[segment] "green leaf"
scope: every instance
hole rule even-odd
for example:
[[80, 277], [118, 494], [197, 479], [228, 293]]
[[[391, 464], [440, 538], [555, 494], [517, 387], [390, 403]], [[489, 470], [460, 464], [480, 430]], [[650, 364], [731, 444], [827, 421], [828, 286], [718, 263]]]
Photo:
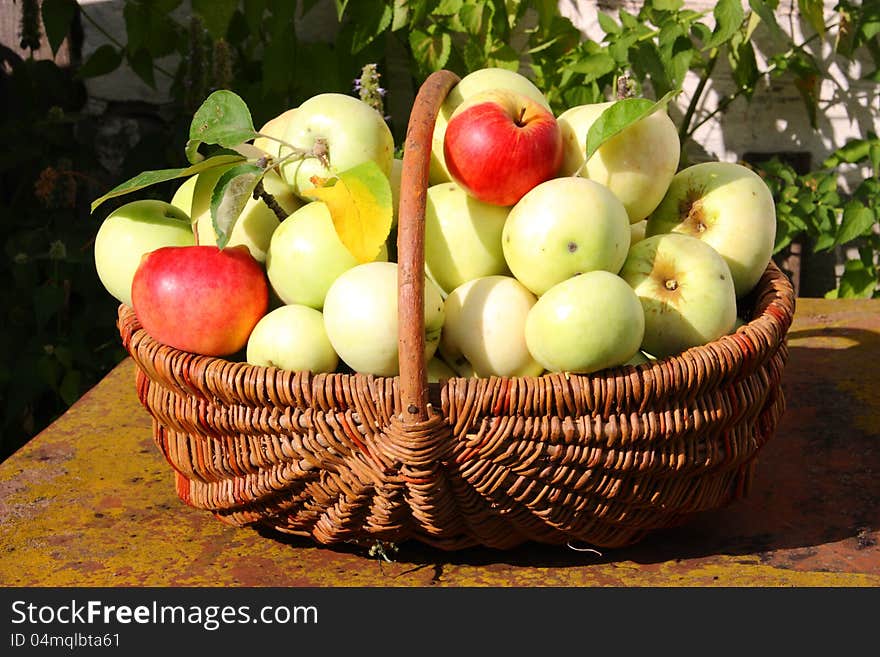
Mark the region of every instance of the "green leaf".
[[652, 4], [655, 9], [662, 11], [676, 11], [680, 9], [684, 4], [683, 0], [654, 0]]
[[747, 98], [751, 98], [756, 84], [760, 78], [760, 73], [758, 68], [753, 45], [751, 41], [745, 40], [735, 50], [730, 50], [730, 61], [733, 72], [733, 78], [740, 89], [744, 90], [744, 94]]
[[94, 51], [77, 72], [77, 76], [82, 79], [90, 78], [108, 74], [112, 72], [118, 68], [122, 62], [122, 53], [109, 44], [104, 44]]
[[582, 58], [568, 68], [575, 72], [584, 74], [587, 81], [594, 80], [615, 70], [617, 66], [616, 61], [610, 55], [603, 53], [598, 53]]
[[370, 44], [391, 26], [393, 15], [393, 9], [390, 5], [383, 3], [382, 7], [378, 9], [371, 3], [359, 2], [354, 6], [350, 17], [354, 25], [351, 47], [351, 53], [356, 54]]
[[211, 168], [245, 160], [242, 155], [220, 155], [203, 160], [188, 167], [147, 171], [141, 173], [116, 187], [91, 203], [91, 213], [101, 204], [108, 199], [118, 197], [144, 188], [149, 186], [178, 178], [191, 176]]
[[824, 4], [823, 0], [798, 0], [799, 14], [805, 18], [818, 35], [819, 34], [824, 40], [825, 33], [824, 13]]
[[629, 126], [659, 110], [664, 110], [672, 98], [682, 90], [673, 90], [664, 95], [661, 99], [655, 102], [642, 98], [634, 98], [619, 100], [604, 110], [591, 126], [588, 132], [586, 142], [585, 163], [591, 157], [600, 146], [608, 140], [621, 132]]
[[425, 74], [444, 68], [451, 53], [451, 37], [448, 33], [430, 34], [421, 30], [414, 29], [410, 32], [409, 40], [412, 53], [421, 70]]
[[79, 399], [81, 392], [81, 382], [82, 378], [80, 370], [68, 369], [63, 376], [59, 387], [58, 392], [65, 404], [69, 406]]
[[606, 34], [618, 34], [622, 31], [620, 25], [611, 17], [601, 11], [597, 13], [598, 22], [601, 28]]
[[306, 194], [310, 198], [324, 202], [329, 209], [337, 234], [344, 245], [360, 263], [373, 261], [390, 233], [393, 213], [391, 188], [388, 179], [375, 162], [368, 161], [343, 172], [327, 186], [313, 188]]
[[43, 23], [48, 41], [54, 55], [56, 55], [61, 45], [69, 32], [77, 10], [76, 0], [43, 0], [41, 10]]
[[742, 24], [744, 17], [744, 13], [740, 0], [720, 0], [716, 5], [713, 11], [716, 23], [716, 26], [708, 42], [704, 44], [705, 48], [710, 49], [719, 47], [729, 40], [738, 30]]
[[753, 12], [759, 16], [761, 20], [767, 27], [770, 32], [771, 38], [779, 44], [785, 44], [791, 40], [786, 33], [781, 29], [776, 19], [773, 7], [769, 6], [764, 0], [749, 0], [749, 5]]
[[835, 240], [835, 245], [841, 245], [846, 244], [857, 238], [870, 232], [877, 220], [873, 211], [858, 201], [850, 201], [844, 208], [841, 222]]
[[238, 5], [238, 0], [192, 0], [192, 10], [202, 18], [206, 28], [214, 39], [225, 38], [229, 24]]
[[395, 32], [407, 26], [409, 22], [410, 12], [409, 14], [408, 0], [394, 0], [393, 5], [393, 10], [391, 30]]
[[441, 0], [436, 5], [436, 6], [431, 12], [432, 15], [439, 16], [455, 16], [461, 11], [463, 4], [463, 0]]
[[217, 181], [212, 192], [210, 207], [211, 217], [217, 240], [217, 246], [222, 250], [227, 244], [235, 224], [248, 202], [253, 196], [254, 190], [265, 173], [265, 169], [252, 164], [241, 164], [231, 168], [223, 173]]
[[841, 277], [838, 289], [838, 298], [871, 298], [877, 288], [878, 281], [876, 273], [872, 268], [867, 267], [863, 261], [859, 259], [854, 259], [846, 262], [844, 266], [844, 271]]
[[149, 52], [144, 48], [139, 48], [135, 53], [128, 52], [126, 57], [131, 68], [138, 76], [142, 80], [154, 90], [156, 86], [153, 63], [153, 58]]
[[245, 142], [249, 141], [257, 136], [249, 109], [243, 100], [236, 93], [226, 90], [220, 90], [214, 92], [206, 99], [195, 113], [191, 123], [187, 148], [187, 155], [194, 154], [200, 143], [216, 144], [227, 148], [231, 148]]

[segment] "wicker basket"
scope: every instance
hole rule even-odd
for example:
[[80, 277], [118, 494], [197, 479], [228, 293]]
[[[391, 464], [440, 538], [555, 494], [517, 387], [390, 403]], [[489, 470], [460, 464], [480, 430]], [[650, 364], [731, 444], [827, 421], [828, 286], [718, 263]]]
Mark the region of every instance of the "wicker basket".
[[155, 342], [141, 327], [130, 307], [119, 307], [118, 325], [124, 345], [136, 363], [138, 398], [152, 416], [154, 441], [175, 471], [179, 498], [236, 526], [264, 526], [324, 543], [416, 540], [448, 551], [478, 545], [506, 549], [528, 541], [559, 545], [575, 541], [602, 547], [618, 547], [635, 542], [652, 530], [680, 524], [695, 512], [715, 509], [746, 493], [757, 454], [774, 431], [785, 406], [780, 381], [788, 352], [784, 341], [794, 312], [794, 293], [786, 276], [772, 263], [742, 309], [750, 320], [734, 334], [673, 357], [638, 366], [624, 366], [590, 375], [551, 374], [517, 378], [457, 378], [436, 384], [427, 384], [422, 317], [425, 200], [432, 128], [440, 103], [459, 78], [443, 70], [430, 76], [418, 92], [408, 129], [400, 204], [399, 249], [400, 376], [391, 378], [356, 374], [291, 372], [183, 352]]

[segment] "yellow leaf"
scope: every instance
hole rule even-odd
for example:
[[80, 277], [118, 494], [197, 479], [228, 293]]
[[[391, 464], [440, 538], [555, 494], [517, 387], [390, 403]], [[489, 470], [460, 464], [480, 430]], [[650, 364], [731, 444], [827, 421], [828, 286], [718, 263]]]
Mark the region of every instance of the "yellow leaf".
[[325, 185], [314, 188], [307, 193], [308, 198], [323, 201], [328, 207], [336, 230], [342, 242], [360, 263], [373, 262], [390, 233], [392, 221], [392, 198], [389, 180], [376, 163], [368, 161], [340, 173], [336, 178], [326, 181]]

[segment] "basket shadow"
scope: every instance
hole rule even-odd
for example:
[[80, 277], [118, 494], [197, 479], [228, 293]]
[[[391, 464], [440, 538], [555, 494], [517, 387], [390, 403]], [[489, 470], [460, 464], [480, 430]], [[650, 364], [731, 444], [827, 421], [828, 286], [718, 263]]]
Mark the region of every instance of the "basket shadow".
[[[788, 335], [790, 357], [782, 379], [787, 407], [774, 435], [759, 454], [750, 491], [723, 508], [697, 514], [679, 527], [656, 530], [634, 545], [620, 548], [570, 544], [557, 546], [528, 543], [506, 550], [478, 547], [448, 552], [412, 540], [399, 544], [393, 558], [399, 563], [440, 568], [445, 564], [480, 565], [504, 564], [521, 567], [578, 567], [628, 561], [643, 565], [716, 556], [757, 556], [761, 562], [772, 560], [774, 552], [787, 551], [792, 562], [815, 554], [830, 543], [848, 542], [853, 549], [871, 549], [880, 538], [880, 489], [875, 474], [880, 471], [880, 399], [875, 392], [880, 386], [880, 370], [870, 367], [880, 355], [880, 333], [859, 329], [832, 327], [792, 331]], [[267, 530], [258, 530], [263, 536], [295, 547], [314, 546], [313, 542]], [[320, 548], [368, 556], [370, 545], [324, 546]]]

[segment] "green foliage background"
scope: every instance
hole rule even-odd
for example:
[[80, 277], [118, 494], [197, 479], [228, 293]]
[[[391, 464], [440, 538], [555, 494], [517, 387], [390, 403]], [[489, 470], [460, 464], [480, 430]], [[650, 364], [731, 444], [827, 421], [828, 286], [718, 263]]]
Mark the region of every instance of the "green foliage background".
[[[827, 65], [813, 55], [816, 44], [831, 43], [834, 61], [846, 63], [858, 58], [873, 64], [863, 81], [880, 83], [880, 6], [875, 2], [839, 2], [828, 19], [819, 0], [798, 0], [799, 16], [809, 36], [795, 43], [774, 17], [775, 1], [751, 0], [746, 11], [739, 0], [721, 0], [710, 15], [686, 9], [680, 0], [650, 0], [636, 13], [599, 14], [602, 40], [586, 39], [550, 0], [334, 0], [337, 23], [335, 42], [298, 36], [295, 27], [322, 0], [192, 0], [192, 13], [178, 21], [181, 0], [124, 0], [125, 35], [111, 34], [74, 0], [19, 0], [21, 49], [36, 50], [43, 35], [55, 51], [66, 37], [75, 47], [84, 23], [105, 35], [109, 42], [69, 69], [17, 54], [0, 43], [0, 93], [9, 103], [0, 103], [0, 210], [3, 220], [3, 317], [0, 321], [0, 403], [3, 409], [0, 459], [11, 453], [71, 404], [123, 357], [115, 326], [116, 302], [99, 286], [90, 245], [101, 219], [115, 207], [109, 202], [90, 216], [88, 202], [139, 171], [185, 165], [184, 147], [192, 114], [214, 89], [231, 89], [245, 100], [257, 126], [316, 93], [331, 91], [353, 93], [352, 82], [370, 62], [393, 84], [385, 108], [395, 108], [388, 120], [398, 144], [406, 131], [406, 104], [427, 74], [444, 67], [463, 75], [480, 67], [499, 66], [526, 73], [544, 91], [554, 110], [612, 98], [622, 78], [639, 94], [653, 99], [680, 88], [688, 72], [698, 75], [698, 85], [678, 124], [685, 154], [697, 129], [740, 98], [760, 102], [770, 80], [781, 78], [794, 82], [803, 100], [803, 110], [815, 128], [821, 113], [818, 89], [829, 76]], [[843, 246], [858, 250], [858, 257], [848, 260], [837, 288], [826, 290], [828, 296], [878, 297], [880, 140], [867, 133], [836, 151], [815, 171], [801, 171], [777, 157], [757, 166], [776, 196], [778, 215], [777, 255], [782, 256], [794, 241], [812, 254]], [[152, 88], [162, 79], [170, 80], [174, 106], [127, 153], [119, 171], [107, 171], [101, 164], [92, 139], [99, 118], [87, 114], [84, 80], [112, 73], [124, 63]], [[699, 102], [718, 74], [722, 64], [729, 66], [735, 86], [711, 115], [698, 116]], [[851, 194], [840, 188], [840, 172], [846, 167], [860, 166], [870, 173]], [[168, 199], [173, 188], [159, 185], [143, 194]], [[772, 51], [756, 54], [755, 35], [772, 44]]]

